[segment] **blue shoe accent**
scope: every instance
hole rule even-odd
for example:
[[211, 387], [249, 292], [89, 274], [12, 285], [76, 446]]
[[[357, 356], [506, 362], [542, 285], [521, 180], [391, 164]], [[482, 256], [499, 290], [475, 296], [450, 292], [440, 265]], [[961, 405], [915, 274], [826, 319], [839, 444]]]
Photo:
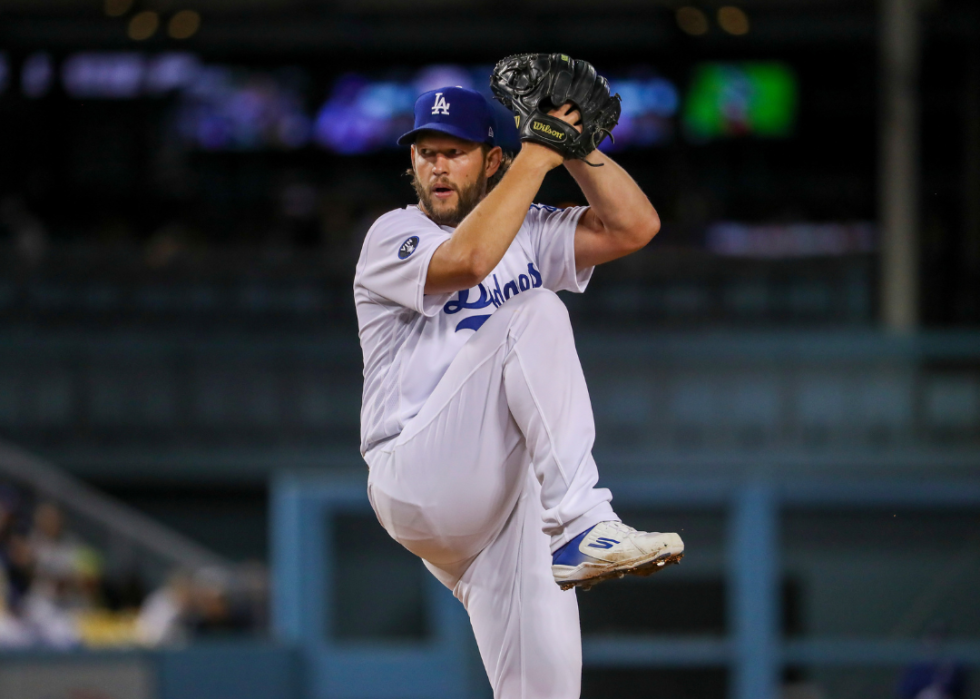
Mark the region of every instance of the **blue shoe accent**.
[[594, 527], [590, 527], [557, 550], [553, 554], [553, 565], [563, 565], [573, 567], [585, 562], [593, 559], [580, 551], [580, 545], [582, 541]]

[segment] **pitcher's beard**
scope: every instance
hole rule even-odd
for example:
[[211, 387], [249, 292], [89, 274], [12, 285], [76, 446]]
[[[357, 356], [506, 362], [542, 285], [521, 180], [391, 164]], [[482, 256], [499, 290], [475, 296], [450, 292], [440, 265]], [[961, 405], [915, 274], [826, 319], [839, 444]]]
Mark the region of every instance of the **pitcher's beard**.
[[413, 186], [425, 212], [436, 224], [455, 228], [476, 206], [486, 194], [487, 179], [485, 173], [481, 171], [478, 180], [465, 189], [455, 189], [457, 196], [457, 204], [450, 209], [442, 208], [437, 210], [433, 205], [433, 198], [430, 191], [425, 188], [419, 180], [416, 174], [412, 170], [412, 180]]

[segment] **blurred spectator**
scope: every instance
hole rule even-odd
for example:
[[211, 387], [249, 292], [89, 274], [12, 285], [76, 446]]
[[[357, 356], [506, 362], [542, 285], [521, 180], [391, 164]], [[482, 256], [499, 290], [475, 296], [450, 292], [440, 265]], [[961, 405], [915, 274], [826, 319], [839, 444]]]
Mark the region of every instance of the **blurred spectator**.
[[141, 644], [149, 646], [178, 644], [196, 638], [253, 632], [264, 629], [268, 591], [268, 575], [265, 566], [259, 562], [244, 565], [234, 573], [218, 567], [204, 567], [191, 575], [183, 571], [172, 574], [166, 584], [147, 597], [136, 620], [136, 637]]
[[64, 516], [58, 505], [45, 501], [34, 510], [34, 525], [25, 542], [27, 550], [23, 553], [32, 561], [30, 587], [17, 609], [22, 621], [32, 632], [35, 643], [61, 648], [77, 645], [80, 641], [79, 630], [71, 612], [94, 608], [98, 596], [100, 568], [97, 554], [83, 545], [77, 537], [65, 530]]
[[30, 646], [33, 640], [28, 630], [20, 620], [12, 611], [7, 601], [10, 597], [8, 580], [4, 569], [0, 566], [0, 649], [24, 647]]
[[28, 543], [18, 529], [17, 516], [17, 496], [11, 489], [5, 489], [0, 496], [0, 563], [4, 576], [4, 586], [2, 603], [7, 607], [15, 607], [29, 589], [32, 577], [33, 557]]
[[233, 571], [211, 566], [191, 573], [182, 571], [173, 573], [159, 589], [143, 599], [141, 580], [124, 579], [116, 592], [104, 579], [102, 555], [67, 528], [63, 509], [53, 502], [43, 502], [33, 508], [23, 505], [31, 499], [0, 482], [0, 649], [32, 647], [67, 648], [78, 646], [98, 647], [136, 645], [154, 646], [181, 644], [199, 637], [254, 632], [265, 628], [269, 576], [263, 563], [251, 563]]
[[900, 684], [898, 695], [900, 699], [966, 699], [966, 676], [965, 669], [962, 665], [949, 661], [932, 661], [911, 666], [905, 672]]
[[928, 656], [934, 656], [931, 660], [914, 664], [905, 670], [901, 679], [898, 690], [898, 699], [963, 699], [967, 696], [966, 687], [966, 668], [960, 663], [939, 657], [940, 647], [948, 632], [945, 624], [936, 624], [928, 633], [925, 640]]
[[232, 581], [227, 571], [216, 567], [208, 567], [200, 570], [194, 575], [193, 582], [191, 614], [188, 619], [188, 627], [196, 637], [218, 636], [248, 631], [252, 625], [248, 605], [238, 596], [232, 594], [231, 585]]
[[101, 562], [99, 554], [93, 549], [85, 545], [73, 534], [65, 530], [64, 516], [60, 508], [53, 503], [45, 502], [38, 506], [35, 512], [34, 525], [29, 541], [35, 559], [34, 578], [30, 594], [43, 597], [62, 609], [91, 609], [99, 604], [101, 577]]
[[79, 644], [81, 639], [75, 619], [68, 611], [59, 607], [53, 599], [42, 594], [36, 594], [32, 591], [25, 598], [19, 608], [19, 618], [30, 631], [33, 644], [57, 648], [70, 648]]
[[185, 572], [177, 572], [171, 576], [165, 585], [148, 596], [140, 609], [136, 622], [136, 635], [139, 642], [144, 645], [151, 646], [178, 644], [187, 641], [188, 635], [185, 620], [189, 615], [192, 598], [191, 579]]

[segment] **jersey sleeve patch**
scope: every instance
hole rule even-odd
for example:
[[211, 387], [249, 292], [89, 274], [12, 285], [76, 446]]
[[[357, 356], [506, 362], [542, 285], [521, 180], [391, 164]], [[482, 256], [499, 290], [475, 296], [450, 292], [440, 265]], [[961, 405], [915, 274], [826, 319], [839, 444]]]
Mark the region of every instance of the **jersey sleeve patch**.
[[403, 242], [398, 251], [398, 258], [404, 260], [414, 253], [418, 246], [419, 242], [419, 236], [411, 236]]

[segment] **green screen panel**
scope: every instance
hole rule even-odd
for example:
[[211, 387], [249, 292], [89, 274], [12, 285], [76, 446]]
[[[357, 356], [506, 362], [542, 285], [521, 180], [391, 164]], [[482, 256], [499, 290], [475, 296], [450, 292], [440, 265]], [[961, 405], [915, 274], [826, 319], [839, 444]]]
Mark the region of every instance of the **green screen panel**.
[[718, 139], [745, 136], [753, 136], [771, 138], [785, 137], [791, 134], [795, 120], [797, 100], [797, 80], [791, 68], [782, 62], [743, 62], [739, 63], [702, 63], [695, 67], [682, 118], [686, 135], [694, 142], [702, 142]]

